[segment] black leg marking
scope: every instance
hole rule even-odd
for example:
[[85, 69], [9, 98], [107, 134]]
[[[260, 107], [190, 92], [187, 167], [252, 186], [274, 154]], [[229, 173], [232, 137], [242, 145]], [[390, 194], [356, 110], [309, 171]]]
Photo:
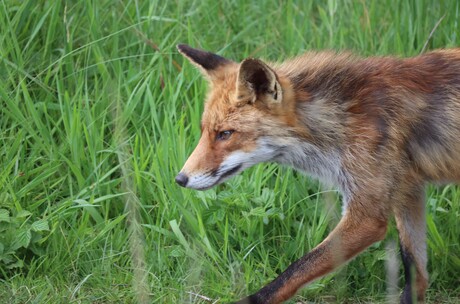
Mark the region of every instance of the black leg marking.
[[412, 304], [413, 302], [413, 292], [412, 294], [413, 279], [414, 277], [412, 273], [413, 269], [414, 261], [412, 256], [409, 251], [405, 248], [403, 244], [400, 242], [401, 257], [402, 259], [404, 271], [405, 282], [405, 286], [403, 290], [403, 292], [401, 296], [401, 303], [404, 304]]

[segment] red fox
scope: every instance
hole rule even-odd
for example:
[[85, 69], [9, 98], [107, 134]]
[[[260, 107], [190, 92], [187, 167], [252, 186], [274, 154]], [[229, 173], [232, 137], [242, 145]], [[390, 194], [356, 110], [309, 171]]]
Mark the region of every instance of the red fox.
[[211, 85], [201, 121], [202, 134], [197, 146], [175, 179], [180, 186], [200, 190], [208, 189], [260, 162], [275, 162], [293, 167], [337, 188], [343, 196], [343, 215], [338, 225], [323, 242], [291, 265], [268, 285], [237, 303], [280, 303], [290, 298], [305, 284], [330, 272], [385, 236], [389, 219], [393, 215], [396, 220], [406, 281], [400, 303], [423, 303], [428, 284], [425, 223], [424, 194], [425, 184], [429, 182], [443, 183], [460, 181], [460, 49], [439, 50], [411, 58], [378, 57], [362, 58], [346, 53], [322, 52], [310, 52], [282, 63], [271, 63], [251, 58], [238, 63], [215, 54], [180, 44], [177, 50], [201, 70]]

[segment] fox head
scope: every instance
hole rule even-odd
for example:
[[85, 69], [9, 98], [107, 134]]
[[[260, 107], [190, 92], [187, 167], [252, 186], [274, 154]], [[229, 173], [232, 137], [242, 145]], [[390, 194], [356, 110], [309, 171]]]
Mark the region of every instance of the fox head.
[[238, 63], [209, 52], [192, 48], [186, 45], [181, 44], [177, 46], [180, 53], [197, 66], [208, 80], [210, 87], [205, 105], [201, 123], [201, 137], [198, 144], [175, 179], [178, 184], [184, 187], [200, 190], [208, 189], [224, 181], [250, 167], [260, 162], [275, 161], [282, 156], [286, 138], [286, 133], [294, 130], [296, 123], [294, 112], [294, 104], [290, 82], [282, 75], [278, 75], [275, 70], [261, 60], [249, 58]]

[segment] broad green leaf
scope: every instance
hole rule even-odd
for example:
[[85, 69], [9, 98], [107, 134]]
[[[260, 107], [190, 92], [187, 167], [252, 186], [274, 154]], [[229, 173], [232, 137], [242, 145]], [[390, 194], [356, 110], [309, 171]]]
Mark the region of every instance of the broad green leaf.
[[26, 210], [22, 210], [18, 212], [16, 216], [17, 218], [21, 218], [26, 217], [31, 215], [32, 213]]
[[8, 210], [4, 209], [0, 209], [0, 222], [10, 222], [10, 218]]
[[40, 219], [42, 220], [35, 221], [31, 226], [31, 230], [34, 231], [38, 232], [41, 231], [49, 231], [49, 227], [48, 222], [47, 220]]
[[21, 231], [20, 231], [18, 235], [14, 241], [12, 245], [12, 249], [15, 250], [22, 247], [26, 248], [29, 246], [31, 238], [31, 231], [30, 229], [26, 229]]

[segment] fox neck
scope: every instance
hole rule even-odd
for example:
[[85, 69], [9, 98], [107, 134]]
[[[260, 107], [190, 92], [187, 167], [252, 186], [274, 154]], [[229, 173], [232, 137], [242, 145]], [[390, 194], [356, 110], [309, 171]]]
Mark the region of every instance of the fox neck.
[[345, 171], [342, 166], [342, 160], [339, 151], [335, 149], [325, 150], [309, 142], [293, 138], [289, 138], [280, 142], [279, 139], [275, 139], [270, 143], [271, 139], [265, 140], [268, 147], [277, 151], [276, 156], [273, 160], [278, 163], [288, 166], [305, 173], [308, 175], [320, 180], [323, 184], [336, 187], [346, 197], [350, 191], [349, 179]]

